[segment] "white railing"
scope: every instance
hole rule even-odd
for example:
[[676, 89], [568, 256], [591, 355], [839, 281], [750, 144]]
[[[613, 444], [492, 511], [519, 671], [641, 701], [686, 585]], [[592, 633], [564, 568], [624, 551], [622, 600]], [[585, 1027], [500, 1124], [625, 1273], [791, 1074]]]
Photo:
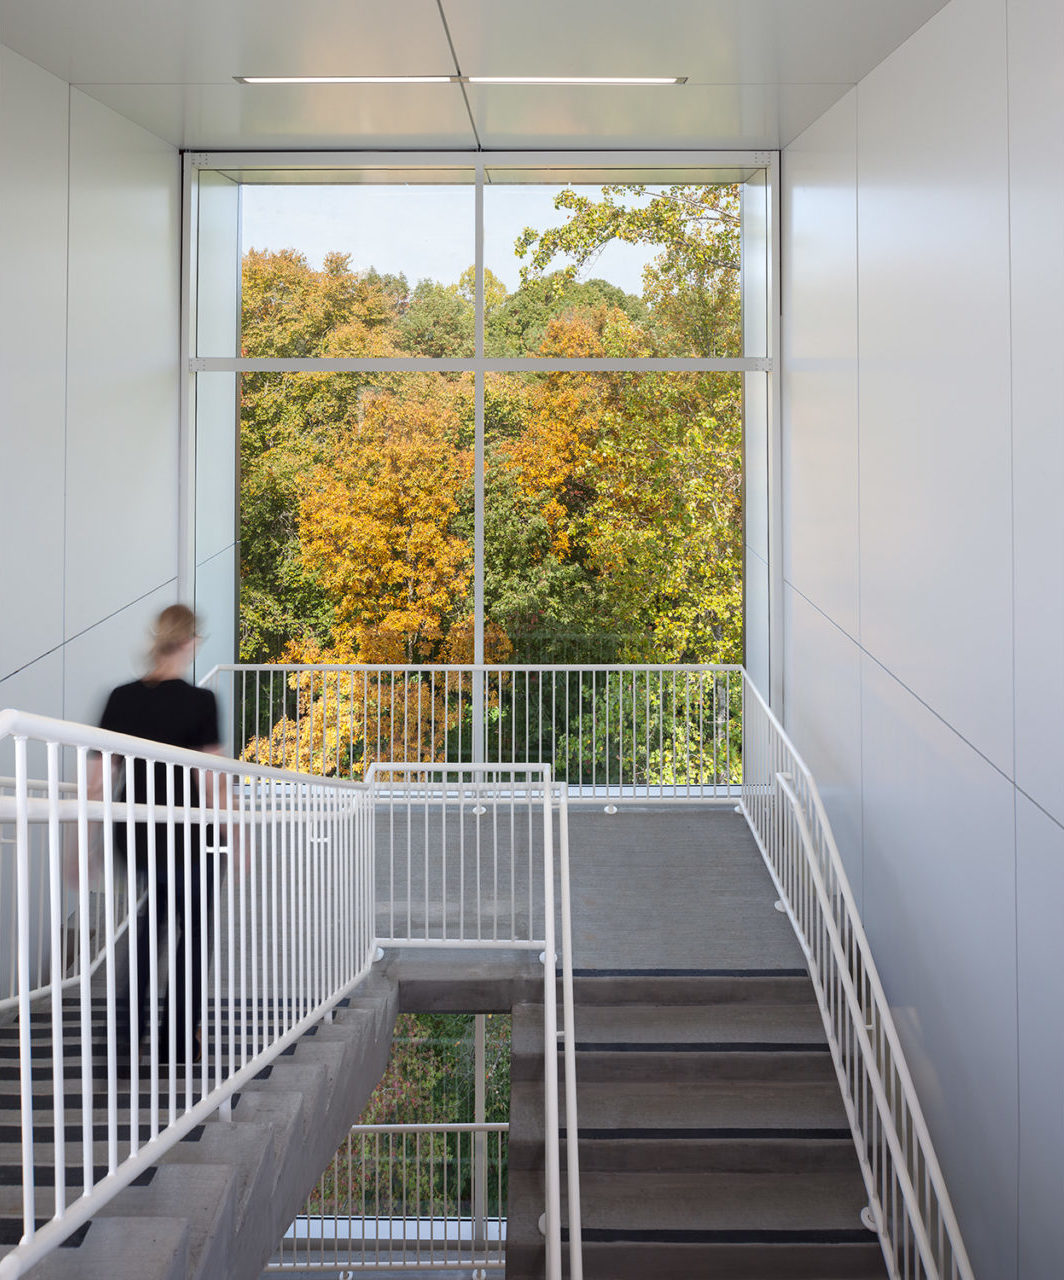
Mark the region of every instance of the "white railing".
[[508, 1124], [500, 1123], [436, 1125], [355, 1125], [279, 1245], [267, 1271], [439, 1270], [502, 1270], [505, 1265]]
[[[4, 855], [12, 861], [10, 892], [0, 899], [4, 929], [16, 938], [15, 1002], [6, 1019], [17, 1035], [22, 1158], [22, 1241], [0, 1261], [0, 1277], [22, 1275], [208, 1115], [229, 1108], [231, 1096], [349, 992], [368, 970], [374, 958], [372, 814], [366, 785], [298, 776], [13, 711], [0, 712], [0, 740], [10, 740], [15, 762], [15, 784], [0, 799], [0, 827], [14, 831]], [[72, 791], [60, 778], [63, 749], [72, 755], [76, 779]], [[75, 985], [69, 992], [71, 931], [77, 942]], [[54, 1186], [38, 1185], [37, 1167], [54, 1168]], [[31, 784], [28, 763], [31, 751], [45, 778]], [[124, 800], [112, 797], [111, 777], [125, 784]], [[93, 787], [95, 759], [101, 762], [101, 785]], [[102, 1120], [106, 1135], [101, 1142], [93, 1131]]]
[[741, 775], [741, 667], [720, 665], [535, 665], [317, 666], [311, 665], [216, 666], [202, 681], [233, 714], [234, 754], [263, 764], [360, 779], [375, 761], [402, 760], [451, 763], [517, 761], [550, 765], [554, 779], [569, 784], [571, 799], [715, 801], [733, 796]]
[[[546, 1272], [549, 1280], [561, 1280], [562, 1253], [558, 1045], [562, 1044], [567, 1130], [577, 1131], [577, 1113], [567, 787], [552, 783], [548, 764], [372, 764], [367, 772], [374, 802], [377, 857], [377, 923], [381, 945], [534, 949], [541, 952], [544, 969]], [[578, 1143], [566, 1142], [569, 1276], [582, 1280]], [[562, 1033], [559, 1039], [557, 996], [557, 961], [561, 959]]]
[[[29, 828], [30, 864], [35, 870], [30, 887], [29, 919], [31, 1000], [47, 993], [53, 957], [47, 947], [49, 904], [55, 887], [62, 899], [61, 914], [67, 925], [63, 931], [57, 973], [64, 990], [78, 985], [82, 954], [79, 932], [82, 916], [77, 910], [76, 874], [77, 866], [76, 829], [70, 824], [63, 830], [67, 840], [59, 886], [50, 883], [50, 865], [46, 854], [47, 826], [36, 824]], [[0, 1023], [12, 1016], [17, 1006], [18, 930], [10, 928], [0, 951]], [[16, 901], [16, 830], [14, 821], [0, 821], [0, 903]], [[106, 931], [103, 916], [105, 905], [102, 892], [92, 894], [88, 916], [90, 973], [95, 971], [104, 955], [103, 941]], [[126, 926], [125, 882], [117, 883], [110, 926], [120, 938]], [[27, 796], [31, 799], [47, 799], [48, 785], [46, 780], [27, 780]], [[0, 777], [0, 803], [15, 796], [15, 778]], [[77, 783], [59, 782], [56, 794], [67, 799], [76, 794]], [[89, 864], [98, 867], [102, 853], [97, 842], [90, 843]]]
[[[0, 828], [8, 837], [12, 892], [0, 898], [3, 926], [15, 939], [15, 990], [6, 1033], [17, 1035], [22, 1156], [22, 1241], [0, 1261], [0, 1278], [21, 1276], [199, 1123], [219, 1109], [226, 1115], [232, 1095], [351, 991], [368, 971], [380, 945], [540, 948], [544, 965], [548, 1277], [562, 1277], [557, 1050], [555, 877], [559, 880], [566, 1092], [571, 1125], [576, 1115], [566, 788], [552, 784], [548, 765], [376, 765], [365, 783], [325, 779], [175, 748], [14, 711], [0, 712], [0, 741], [11, 742], [16, 779], [0, 799]], [[577, 1144], [568, 1146], [570, 1276], [581, 1276]], [[54, 1186], [37, 1185], [37, 1167], [54, 1168]], [[73, 758], [74, 784], [61, 780], [64, 754]], [[44, 775], [31, 781], [30, 754]], [[79, 952], [71, 975], [71, 931]], [[106, 1117], [102, 1142], [93, 1130]]]
[[807, 957], [869, 1197], [871, 1224], [878, 1233], [891, 1280], [974, 1280], [944, 1181], [834, 838], [813, 778], [765, 701], [745, 676], [742, 807]]

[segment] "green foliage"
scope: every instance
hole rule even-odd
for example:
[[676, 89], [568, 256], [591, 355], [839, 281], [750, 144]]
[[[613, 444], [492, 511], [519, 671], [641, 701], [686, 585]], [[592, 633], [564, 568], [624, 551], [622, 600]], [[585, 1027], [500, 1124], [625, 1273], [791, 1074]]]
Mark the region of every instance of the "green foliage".
[[438, 358], [471, 357], [474, 350], [474, 307], [455, 286], [445, 286], [425, 280], [420, 282], [411, 297], [408, 307], [398, 323], [398, 342], [403, 352], [411, 355]]
[[[307, 1212], [340, 1215], [359, 1210], [363, 1203], [389, 1214], [398, 1205], [423, 1214], [468, 1213], [471, 1196], [468, 1136], [462, 1140], [463, 1161], [458, 1160], [458, 1143], [453, 1136], [432, 1139], [398, 1136], [368, 1146], [369, 1156], [360, 1159], [358, 1146], [346, 1141], [308, 1200]], [[358, 1122], [362, 1124], [432, 1124], [469, 1123], [475, 1121], [474, 1024], [473, 1015], [403, 1014], [397, 1019], [388, 1067]], [[488, 1014], [485, 1020], [485, 1119], [489, 1124], [509, 1121], [510, 1015]], [[491, 1212], [505, 1211], [506, 1183], [505, 1156], [501, 1170], [494, 1162], [495, 1142], [488, 1144], [489, 1165], [487, 1187]]]
[[[523, 284], [542, 279], [576, 281], [582, 270], [593, 265], [605, 247], [613, 241], [652, 246], [661, 250], [644, 272], [644, 297], [657, 347], [655, 354], [732, 356], [741, 354], [739, 295], [740, 245], [740, 198], [737, 186], [675, 185], [658, 190], [639, 183], [604, 187], [599, 201], [568, 188], [559, 193], [554, 204], [571, 215], [563, 225], [539, 232], [527, 227], [516, 242], [515, 253], [529, 261], [522, 269]], [[551, 276], [545, 275], [557, 258], [569, 261]]]
[[603, 280], [576, 281], [561, 272], [548, 276], [530, 278], [485, 316], [485, 348], [490, 354], [501, 357], [521, 357], [540, 352], [550, 323], [577, 309], [591, 310], [604, 306], [622, 311], [637, 325], [647, 320], [647, 308], [640, 299]]
[[[485, 600], [495, 655], [540, 660], [736, 661], [741, 659], [741, 379], [737, 374], [490, 374], [485, 380]], [[241, 657], [398, 661], [471, 658], [469, 577], [474, 520], [472, 383], [469, 375], [253, 374], [243, 378], [241, 410]], [[622, 357], [679, 354], [735, 354], [741, 349], [738, 281], [739, 195], [733, 186], [605, 187], [599, 199], [566, 188], [555, 201], [569, 215], [563, 226], [522, 233], [515, 251], [526, 259], [521, 286], [512, 293], [485, 271], [486, 349], [499, 356]], [[471, 355], [474, 341], [473, 268], [455, 286], [354, 269], [346, 255], [332, 254], [317, 272], [295, 251], [267, 254], [251, 250], [244, 263], [243, 350], [247, 355], [385, 357], [406, 354], [453, 358]], [[639, 299], [602, 280], [579, 278], [613, 240], [655, 247]]]

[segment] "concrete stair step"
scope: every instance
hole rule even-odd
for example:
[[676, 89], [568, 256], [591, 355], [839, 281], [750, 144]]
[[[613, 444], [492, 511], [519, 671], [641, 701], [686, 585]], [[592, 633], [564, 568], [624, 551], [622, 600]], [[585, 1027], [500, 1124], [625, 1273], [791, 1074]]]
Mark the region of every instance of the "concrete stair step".
[[[31, 1277], [68, 1276], [86, 1280], [93, 1276], [110, 1277], [115, 1274], [113, 1258], [109, 1264], [106, 1248], [128, 1239], [145, 1250], [137, 1256], [138, 1268], [127, 1273], [150, 1280], [182, 1276], [192, 1280], [213, 1280], [224, 1273], [224, 1259], [229, 1251], [234, 1225], [234, 1201], [230, 1167], [202, 1164], [192, 1173], [177, 1166], [157, 1166], [126, 1188], [78, 1232], [67, 1247], [61, 1248], [28, 1273]], [[0, 1187], [0, 1241], [9, 1248], [17, 1242], [9, 1234], [21, 1215], [21, 1203], [13, 1204], [12, 1188]], [[48, 1189], [42, 1188], [37, 1199], [40, 1216], [51, 1215], [55, 1202]], [[131, 1230], [129, 1220], [148, 1220], [150, 1225]], [[118, 1244], [125, 1265], [128, 1260], [125, 1243]], [[94, 1239], [93, 1233], [100, 1223], [117, 1224], [105, 1226]], [[162, 1246], [157, 1254], [152, 1251], [156, 1242]], [[180, 1204], [180, 1221], [173, 1212]]]
[[[580, 1136], [579, 1146], [580, 1171], [659, 1174], [669, 1172], [756, 1174], [760, 1173], [804, 1177], [811, 1173], [841, 1172], [858, 1179], [861, 1175], [849, 1132], [828, 1137], [792, 1130], [751, 1135], [724, 1131], [714, 1134], [689, 1134], [678, 1137], [671, 1131], [634, 1131], [599, 1137]], [[542, 1169], [544, 1164], [544, 1143], [519, 1139], [509, 1145], [509, 1169]]]
[[[848, 1167], [808, 1170], [799, 1178], [790, 1172], [670, 1168], [657, 1171], [581, 1168], [581, 1214], [584, 1237], [588, 1242], [606, 1238], [674, 1240], [729, 1237], [754, 1239], [786, 1233], [789, 1238], [818, 1237], [823, 1242], [861, 1240], [868, 1234], [859, 1219], [867, 1202], [860, 1179], [854, 1180]], [[511, 1174], [511, 1207], [515, 1189], [518, 1193], [509, 1226], [518, 1238], [527, 1238], [537, 1226], [543, 1203], [542, 1176], [534, 1171], [518, 1170]], [[565, 1203], [565, 1180], [563, 1167], [563, 1207]]]
[[[597, 1046], [592, 1050], [580, 1050], [578, 1058], [578, 1078], [583, 1085], [611, 1082], [636, 1082], [654, 1079], [671, 1084], [709, 1082], [834, 1082], [836, 1078], [831, 1058], [826, 1048], [784, 1049], [770, 1044], [756, 1045], [716, 1044], [680, 1046], [672, 1045]], [[543, 1060], [541, 1056], [525, 1057], [511, 1062], [511, 1078], [515, 1081], [543, 1079]], [[559, 1053], [559, 1075], [563, 1069]]]
[[[781, 1128], [849, 1131], [836, 1079], [801, 1081], [719, 1080], [670, 1082], [666, 1089], [656, 1080], [581, 1082], [578, 1074], [578, 1122], [581, 1133], [616, 1129], [665, 1130], [776, 1130]], [[515, 1081], [511, 1087], [511, 1120], [537, 1125], [536, 1134], [542, 1133], [543, 1094], [541, 1081]], [[559, 1100], [562, 1123], [566, 1123], [564, 1091]]]
[[234, 1236], [249, 1235], [252, 1239], [269, 1229], [269, 1208], [273, 1199], [279, 1169], [272, 1157], [272, 1137], [266, 1125], [259, 1123], [232, 1123], [214, 1119], [201, 1126], [167, 1153], [160, 1162], [161, 1167], [176, 1166], [191, 1170], [203, 1165], [222, 1165], [232, 1168], [231, 1184], [235, 1198], [234, 1209]]
[[765, 1042], [783, 1044], [821, 1045], [826, 1041], [823, 1025], [816, 1004], [729, 1002], [700, 1005], [624, 1004], [579, 1006], [575, 1013], [575, 1037], [578, 1048], [611, 1042], [638, 1043], [736, 1043]]
[[[727, 1280], [883, 1280], [886, 1274], [878, 1241], [859, 1221], [867, 1199], [821, 1019], [807, 974], [799, 970], [713, 973], [620, 971], [577, 976], [575, 1022], [584, 1272], [589, 1280], [685, 1280], [702, 1275]], [[514, 1009], [510, 1144], [510, 1211], [507, 1248], [507, 1280], [543, 1275], [544, 1253], [537, 1222], [544, 1205], [543, 1008], [532, 1001]], [[560, 1091], [564, 1201], [566, 1131], [564, 1092]], [[558, 1051], [559, 1083], [564, 1061]]]
[[690, 1137], [678, 1140], [650, 1134], [640, 1137], [580, 1138], [580, 1173], [645, 1173], [655, 1176], [665, 1173], [777, 1174], [804, 1178], [811, 1175], [839, 1173], [861, 1176], [850, 1134], [840, 1138], [807, 1138], [803, 1136], [745, 1137]]
[[111, 1280], [184, 1280], [189, 1274], [189, 1228], [186, 1222], [170, 1217], [143, 1217], [134, 1218], [98, 1218], [91, 1223], [82, 1242], [76, 1247], [61, 1247], [28, 1273], [31, 1280], [82, 1280], [91, 1275], [107, 1276]]
[[[57, 1276], [77, 1276], [79, 1280], [112, 1280], [127, 1273], [107, 1266], [105, 1255], [89, 1248], [95, 1231], [125, 1257], [125, 1246], [113, 1223], [152, 1220], [160, 1243], [158, 1265], [146, 1254], [129, 1274], [148, 1280], [185, 1276], [200, 1280], [248, 1280], [259, 1275], [280, 1235], [293, 1218], [379, 1078], [386, 1063], [397, 1006], [396, 983], [369, 982], [356, 998], [337, 1008], [333, 1022], [318, 1024], [234, 1095], [231, 1120], [212, 1117], [164, 1155], [136, 1184], [125, 1188], [49, 1260]], [[18, 1080], [0, 1086], [0, 1241], [9, 1237], [12, 1248], [21, 1234], [21, 1150], [17, 1111], [2, 1111], [17, 1104]], [[70, 1192], [78, 1192], [81, 1149], [81, 1065], [75, 1040], [68, 1060], [65, 1123]], [[53, 1175], [55, 1113], [50, 1107], [51, 1063], [33, 1088], [40, 1105], [35, 1114], [36, 1163]], [[93, 1161], [101, 1174], [106, 1171], [106, 1071], [95, 1070], [93, 1082]], [[120, 1156], [128, 1150], [130, 1081], [118, 1081]], [[54, 1191], [39, 1187], [39, 1218], [47, 1218], [54, 1208]], [[143, 1080], [140, 1093], [139, 1122], [143, 1138], [149, 1134]], [[174, 1101], [179, 1116], [188, 1102], [183, 1071]], [[164, 1077], [161, 1120], [165, 1125], [170, 1109]], [[107, 1052], [96, 1052], [97, 1069]]]
[[[585, 1240], [582, 1252], [583, 1274], [587, 1280], [644, 1280], [651, 1275], [657, 1280], [766, 1280], [887, 1280], [879, 1242], [867, 1233], [864, 1240], [836, 1239], [830, 1242], [795, 1238], [750, 1240]], [[543, 1244], [521, 1243], [507, 1247], [506, 1280], [542, 1280], [545, 1268]], [[563, 1244], [563, 1273], [569, 1275], [567, 1246]]]
[[175, 1212], [180, 1205], [180, 1218], [188, 1227], [188, 1252], [187, 1275], [190, 1280], [211, 1280], [226, 1273], [226, 1259], [230, 1256], [236, 1224], [236, 1191], [233, 1184], [232, 1164], [216, 1165], [202, 1162], [191, 1169], [186, 1166], [161, 1164], [156, 1167], [155, 1176], [147, 1186], [131, 1185], [96, 1215], [96, 1219], [177, 1216]]
[[578, 1009], [597, 1004], [620, 1005], [698, 1005], [730, 1003], [755, 1004], [816, 1004], [815, 996], [805, 969], [769, 970], [688, 970], [635, 969], [629, 970], [574, 970], [574, 999]]

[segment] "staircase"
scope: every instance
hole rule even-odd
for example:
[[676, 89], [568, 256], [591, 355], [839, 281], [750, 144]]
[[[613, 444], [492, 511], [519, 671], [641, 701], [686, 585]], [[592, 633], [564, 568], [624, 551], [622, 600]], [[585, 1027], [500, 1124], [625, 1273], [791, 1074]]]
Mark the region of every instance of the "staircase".
[[[584, 1272], [589, 1280], [662, 1280], [713, 1276], [715, 1280], [870, 1280], [887, 1276], [878, 1241], [859, 1221], [866, 1195], [811, 984], [804, 970], [683, 971], [584, 971], [575, 981], [579, 1140]], [[542, 1006], [522, 1003], [513, 1010], [507, 1280], [544, 1276], [544, 1251], [537, 1220], [543, 1209], [543, 1061]]]
[[[235, 1096], [231, 1121], [216, 1117], [200, 1125], [28, 1274], [36, 1280], [232, 1280], [256, 1277], [380, 1077], [386, 1063], [397, 1006], [397, 987], [374, 977], [335, 1010], [333, 1021], [314, 1026]], [[22, 1236], [22, 1202], [17, 1029], [0, 1027], [0, 1260]], [[68, 1201], [82, 1187], [82, 1095], [79, 1044], [74, 1040], [65, 1064]], [[106, 1064], [102, 1053], [94, 1059], [94, 1160], [97, 1178], [106, 1174]], [[36, 1183], [42, 1190], [55, 1185], [53, 1115], [44, 1109], [36, 1113]], [[49, 1067], [34, 1070], [34, 1091], [49, 1097], [52, 1090], [50, 1012], [46, 1007], [33, 1020], [33, 1044]], [[119, 1159], [128, 1152], [131, 1119], [128, 1081], [118, 1080]], [[104, 1001], [93, 1000], [94, 1045], [104, 1040]], [[142, 1141], [149, 1136], [149, 1112], [143, 1105], [139, 1118]], [[77, 1024], [76, 1004], [72, 1002], [66, 1021]], [[52, 1213], [50, 1193], [41, 1208]], [[169, 1094], [163, 1094], [164, 1121]]]

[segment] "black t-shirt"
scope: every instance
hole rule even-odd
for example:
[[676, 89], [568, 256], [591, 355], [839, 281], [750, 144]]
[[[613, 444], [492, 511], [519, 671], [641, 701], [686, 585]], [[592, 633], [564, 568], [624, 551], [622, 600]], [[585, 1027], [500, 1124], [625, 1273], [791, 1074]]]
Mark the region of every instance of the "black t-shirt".
[[198, 749], [217, 746], [220, 740], [216, 699], [210, 691], [198, 688], [179, 678], [155, 682], [138, 680], [114, 689], [108, 699], [101, 721], [101, 728], [183, 748]]
[[[177, 747], [196, 750], [218, 746], [220, 739], [216, 698], [209, 690], [200, 689], [180, 679], [153, 682], [138, 680], [114, 689], [108, 699], [99, 725], [103, 729]], [[154, 801], [159, 810], [164, 810], [169, 798], [177, 807], [184, 804], [184, 767], [174, 765], [172, 795], [169, 790], [166, 764], [155, 764]], [[134, 801], [144, 803], [148, 800], [147, 773], [143, 760], [137, 759], [134, 764]], [[198, 770], [191, 769], [190, 804], [199, 804]], [[143, 857], [147, 848], [146, 829], [138, 823], [137, 838], [138, 851]], [[162, 850], [163, 825], [157, 824], [157, 849]], [[180, 846], [180, 827], [178, 823], [177, 839]]]

